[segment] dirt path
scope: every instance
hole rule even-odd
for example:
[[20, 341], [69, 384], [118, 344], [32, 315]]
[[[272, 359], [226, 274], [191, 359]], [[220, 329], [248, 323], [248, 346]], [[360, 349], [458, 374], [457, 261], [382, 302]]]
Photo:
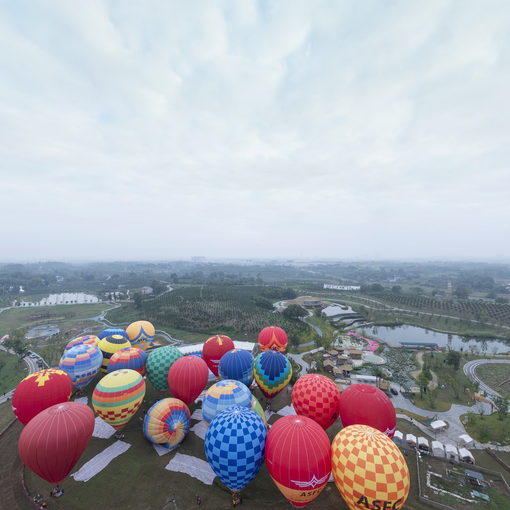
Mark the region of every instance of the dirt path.
[[[416, 380], [423, 366], [423, 359], [424, 351], [419, 351], [416, 356], [416, 360], [420, 368], [417, 370], [411, 372], [410, 375]], [[435, 389], [438, 385], [438, 379], [436, 373], [431, 370], [432, 377], [432, 381], [428, 384], [430, 389]]]

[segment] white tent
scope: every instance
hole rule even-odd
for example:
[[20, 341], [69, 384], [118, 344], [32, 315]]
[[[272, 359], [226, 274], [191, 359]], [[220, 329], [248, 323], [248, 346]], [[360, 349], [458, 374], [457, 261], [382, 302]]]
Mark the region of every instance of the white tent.
[[440, 430], [447, 427], [447, 423], [442, 420], [435, 420], [430, 424], [431, 428], [435, 431]]
[[408, 433], [407, 435], [406, 433], [406, 441], [409, 445], [414, 447], [417, 443], [416, 436], [415, 436], [412, 434]]
[[465, 448], [459, 448], [458, 453], [459, 451], [459, 457], [461, 461], [466, 462], [472, 464], [474, 464], [475, 461], [473, 455]]
[[440, 457], [444, 457], [445, 455], [444, 446], [441, 442], [437, 441], [432, 441], [432, 454], [435, 456]]
[[394, 434], [393, 439], [395, 441], [402, 442], [403, 440], [403, 433], [397, 430], [396, 430]]
[[430, 451], [430, 448], [429, 443], [427, 439], [423, 437], [418, 437], [417, 441], [418, 447], [419, 449], [423, 451], [428, 452]]
[[446, 457], [448, 460], [452, 460], [458, 462], [458, 453], [457, 449], [454, 445], [448, 444], [445, 445]]
[[473, 443], [474, 442], [472, 438], [467, 434], [463, 434], [459, 436], [459, 442], [464, 445], [469, 445]]

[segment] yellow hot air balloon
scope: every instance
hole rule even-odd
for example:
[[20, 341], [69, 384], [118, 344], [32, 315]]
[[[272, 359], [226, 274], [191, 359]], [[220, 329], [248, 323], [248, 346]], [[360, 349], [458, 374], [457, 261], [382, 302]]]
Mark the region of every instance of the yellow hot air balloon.
[[337, 487], [343, 498], [351, 510], [373, 510], [377, 508], [388, 510], [400, 510], [406, 501], [409, 491], [410, 482], [409, 471], [405, 460], [397, 446], [383, 433], [371, 427], [364, 425], [352, 425], [341, 430], [336, 436], [332, 444], [332, 473]]

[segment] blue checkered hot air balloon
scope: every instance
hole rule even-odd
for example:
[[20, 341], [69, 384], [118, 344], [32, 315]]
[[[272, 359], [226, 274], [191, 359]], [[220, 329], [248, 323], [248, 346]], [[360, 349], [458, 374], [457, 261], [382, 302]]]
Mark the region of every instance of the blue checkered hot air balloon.
[[270, 350], [261, 353], [255, 358], [253, 366], [253, 371], [255, 379], [263, 394], [268, 398], [272, 398], [285, 388], [288, 384], [292, 376], [292, 368], [290, 363], [286, 356], [277, 351]]
[[219, 413], [212, 421], [207, 431], [204, 442], [206, 457], [214, 472], [231, 491], [238, 491], [244, 488], [258, 473], [264, 461], [265, 442], [267, 433], [266, 428], [261, 418], [254, 411], [244, 407], [234, 406]]
[[253, 381], [253, 357], [251, 353], [245, 350], [233, 349], [224, 354], [220, 360], [219, 365], [219, 374], [222, 379], [230, 379], [237, 380], [249, 387]]
[[229, 407], [234, 406], [246, 407], [247, 409], [251, 408], [252, 395], [247, 387], [239, 381], [233, 380], [222, 380], [210, 387], [205, 394], [202, 405], [202, 411], [203, 419], [209, 424], [217, 414]]

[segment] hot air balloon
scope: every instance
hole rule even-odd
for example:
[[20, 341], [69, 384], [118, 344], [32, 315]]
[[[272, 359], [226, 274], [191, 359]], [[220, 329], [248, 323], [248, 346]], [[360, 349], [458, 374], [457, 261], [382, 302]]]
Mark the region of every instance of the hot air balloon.
[[80, 344], [64, 352], [59, 363], [59, 368], [69, 374], [72, 380], [73, 385], [78, 388], [82, 388], [89, 384], [98, 372], [103, 361], [103, 356], [101, 350], [96, 345]]
[[400, 451], [393, 441], [381, 432], [371, 427], [364, 425], [353, 425], [345, 428], [336, 435], [331, 448], [332, 455], [331, 464], [335, 483], [343, 498], [351, 510], [363, 510], [376, 508], [385, 509], [401, 509], [405, 502], [409, 492], [410, 479], [407, 465]]
[[233, 380], [223, 380], [215, 384], [208, 389], [204, 397], [202, 404], [202, 415], [205, 422], [210, 423], [217, 414], [229, 407], [235, 405], [241, 407], [251, 408], [252, 395], [247, 387], [241, 382]]
[[69, 342], [65, 348], [64, 351], [65, 352], [74, 347], [78, 345], [84, 344], [91, 345], [96, 345], [98, 344], [100, 339], [97, 336], [93, 335], [86, 335], [82, 336], [76, 337]]
[[71, 396], [72, 390], [72, 382], [71, 378], [65, 371], [57, 369], [46, 369], [34, 373], [26, 377], [17, 385], [12, 398], [12, 404], [13, 412], [21, 423], [25, 425], [35, 416], [45, 409], [59, 403], [67, 402]]
[[222, 379], [230, 379], [237, 380], [249, 387], [253, 381], [253, 357], [251, 353], [245, 350], [233, 349], [223, 355], [219, 363], [219, 374]]
[[266, 426], [268, 425], [266, 416], [262, 407], [258, 400], [253, 396], [252, 395], [251, 405], [251, 409], [257, 413], [261, 418]]
[[285, 352], [288, 342], [288, 338], [286, 332], [282, 328], [275, 326], [270, 326], [261, 330], [258, 336], [258, 343], [261, 351], [274, 350], [281, 352]]
[[172, 346], [164, 346], [153, 350], [149, 355], [146, 364], [147, 377], [154, 387], [159, 391], [165, 391], [169, 389], [168, 384], [168, 377], [169, 371], [174, 362], [183, 357], [183, 355], [179, 350]]
[[396, 414], [395, 409], [389, 398], [378, 388], [365, 384], [354, 384], [345, 389], [340, 398], [340, 418], [344, 427], [356, 424], [362, 424], [371, 426], [379, 430], [392, 438], [396, 428]]
[[266, 351], [259, 354], [254, 361], [253, 370], [255, 379], [263, 394], [268, 398], [272, 398], [285, 388], [291, 380], [292, 374], [292, 368], [290, 362], [282, 353], [275, 351]]
[[114, 353], [122, 349], [131, 347], [129, 340], [123, 336], [118, 334], [113, 334], [115, 335], [108, 336], [101, 339], [98, 345], [103, 355], [103, 362], [101, 368], [101, 372], [106, 373], [109, 360]]
[[130, 341], [132, 345], [140, 348], [144, 350], [151, 346], [154, 339], [155, 329], [153, 325], [148, 321], [141, 320], [132, 323], [126, 328], [126, 332]]
[[218, 367], [220, 360], [225, 353], [235, 348], [235, 346], [231, 338], [225, 335], [216, 335], [209, 338], [204, 344], [202, 352], [202, 356], [207, 365], [214, 375], [218, 377]]
[[322, 428], [326, 429], [333, 424], [338, 417], [339, 411], [340, 392], [335, 383], [330, 379], [325, 376], [317, 374], [308, 374], [299, 378], [295, 384], [292, 391], [292, 404], [297, 414], [309, 417], [318, 423]]
[[36, 474], [50, 483], [59, 483], [68, 475], [80, 457], [87, 445], [94, 429], [94, 415], [92, 411], [87, 405], [76, 402], [67, 402], [54, 405], [42, 411], [29, 422], [21, 433], [18, 444], [18, 452], [23, 463]]
[[121, 328], [109, 328], [102, 331], [97, 335], [100, 340], [109, 336], [116, 335], [120, 335], [124, 337], [124, 338], [128, 340], [129, 339], [127, 334], [125, 330]]
[[264, 461], [264, 451], [267, 432], [262, 419], [253, 411], [247, 408], [239, 406], [233, 406], [218, 414], [209, 426], [204, 441], [206, 457], [214, 472], [231, 491], [240, 491], [256, 476]]
[[92, 395], [92, 404], [96, 413], [105, 421], [118, 430], [122, 429], [136, 412], [140, 406], [144, 397], [146, 388], [145, 382], [140, 374], [134, 370], [126, 369], [121, 370], [117, 370], [106, 375], [96, 386]]
[[140, 348], [132, 347], [119, 350], [112, 355], [108, 363], [107, 370], [108, 373], [121, 369], [131, 369], [137, 371], [143, 376], [146, 371], [145, 366], [148, 354]]
[[294, 415], [283, 417], [276, 421], [268, 432], [265, 457], [269, 473], [277, 487], [294, 507], [303, 507], [316, 498], [327, 484], [330, 477], [331, 467], [331, 450], [329, 438], [319, 424], [307, 417]]
[[188, 408], [185, 403], [178, 399], [174, 398], [166, 398], [159, 401], [150, 408], [144, 419], [143, 430], [147, 439], [153, 443], [160, 444], [172, 450], [179, 446], [184, 439], [190, 427], [190, 413]]
[[208, 380], [209, 371], [207, 366], [203, 359], [197, 356], [183, 356], [176, 360], [172, 365], [168, 373], [168, 385], [174, 397], [181, 400], [188, 405], [192, 404], [204, 389]]

